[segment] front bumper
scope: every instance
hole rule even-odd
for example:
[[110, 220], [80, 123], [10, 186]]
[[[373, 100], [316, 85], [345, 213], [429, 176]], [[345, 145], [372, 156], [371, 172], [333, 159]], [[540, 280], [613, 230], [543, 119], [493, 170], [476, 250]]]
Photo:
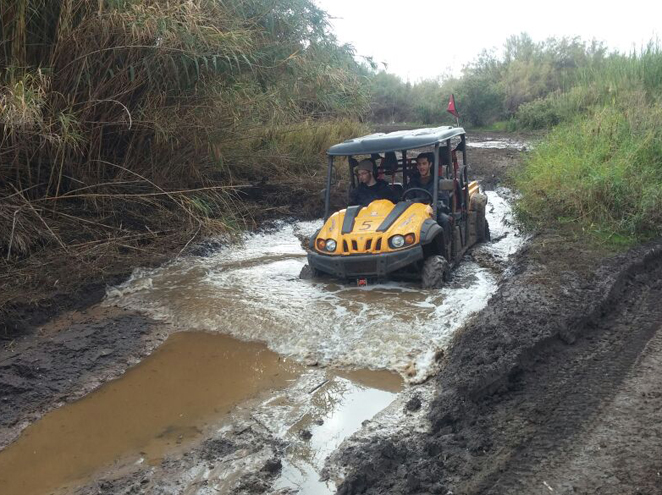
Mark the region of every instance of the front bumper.
[[331, 275], [342, 278], [381, 277], [423, 259], [423, 249], [419, 244], [410, 248], [399, 251], [388, 253], [361, 255], [324, 255], [308, 250], [308, 262], [311, 267]]

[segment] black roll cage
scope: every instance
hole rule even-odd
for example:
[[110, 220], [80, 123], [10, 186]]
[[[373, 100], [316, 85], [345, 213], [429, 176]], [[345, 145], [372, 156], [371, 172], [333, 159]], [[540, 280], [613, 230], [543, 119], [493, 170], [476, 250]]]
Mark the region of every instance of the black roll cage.
[[[451, 147], [451, 138], [435, 142], [434, 147], [434, 156], [433, 177], [434, 183], [433, 218], [437, 218], [439, 190], [439, 182], [441, 178], [454, 180], [454, 189], [460, 188], [463, 192], [462, 211], [466, 208], [465, 204], [468, 197], [467, 152], [466, 133], [459, 134], [461, 141], [453, 151]], [[333, 155], [327, 154], [327, 173], [325, 195], [325, 205], [324, 222], [330, 217], [330, 206], [332, 175], [334, 164], [334, 156], [343, 156], [347, 158], [349, 166], [352, 188], [357, 187], [354, 170], [358, 163], [352, 159], [354, 155]], [[415, 163], [415, 158], [407, 158], [407, 152], [412, 150], [401, 149], [402, 157], [397, 160], [397, 165], [389, 174], [393, 176], [400, 171], [403, 176], [403, 188], [409, 183], [410, 172]], [[443, 148], [445, 155], [445, 168], [440, 178], [440, 152]], [[453, 157], [453, 153], [462, 150], [462, 165], [461, 170]], [[454, 200], [451, 205], [453, 214], [457, 213]], [[378, 172], [378, 167], [372, 172]]]

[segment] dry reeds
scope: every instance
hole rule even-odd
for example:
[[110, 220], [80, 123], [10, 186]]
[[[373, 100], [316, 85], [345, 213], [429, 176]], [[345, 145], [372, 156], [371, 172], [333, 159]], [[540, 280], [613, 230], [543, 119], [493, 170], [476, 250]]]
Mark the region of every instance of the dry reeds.
[[0, 4], [0, 191], [0, 249], [4, 259], [25, 255], [38, 246], [98, 245], [104, 239], [125, 239], [175, 228], [193, 235], [214, 228], [233, 228], [243, 222], [236, 191], [249, 181], [267, 172], [271, 180], [307, 172], [329, 141], [322, 136], [344, 139], [357, 130], [347, 123], [327, 123], [361, 114], [367, 100], [350, 48], [339, 46], [328, 30], [326, 15], [309, 0], [145, 1], [113, 0], [9, 0]]

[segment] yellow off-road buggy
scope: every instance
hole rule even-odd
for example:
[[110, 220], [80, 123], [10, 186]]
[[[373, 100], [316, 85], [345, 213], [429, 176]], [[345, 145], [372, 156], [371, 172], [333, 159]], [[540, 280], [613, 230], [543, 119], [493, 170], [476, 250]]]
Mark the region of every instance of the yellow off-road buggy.
[[[343, 279], [356, 280], [359, 285], [365, 285], [370, 280], [392, 277], [414, 277], [422, 280], [423, 288], [440, 288], [449, 277], [451, 267], [459, 261], [470, 247], [476, 243], [489, 239], [489, 228], [485, 216], [487, 197], [479, 191], [478, 182], [467, 180], [467, 158], [466, 135], [463, 127], [443, 127], [373, 134], [334, 145], [328, 151], [328, 167], [325, 197], [325, 224], [310, 239], [307, 253], [308, 263], [302, 270], [300, 278], [313, 278], [327, 274]], [[354, 173], [358, 158], [371, 157], [375, 163], [374, 177], [383, 177], [402, 200], [394, 204], [388, 200], [375, 200], [367, 206], [352, 206], [330, 214], [330, 204], [334, 157], [347, 157], [353, 187], [357, 186]], [[434, 155], [432, 193], [422, 188], [406, 188], [416, 172], [416, 157], [411, 150], [428, 151], [432, 148]]]

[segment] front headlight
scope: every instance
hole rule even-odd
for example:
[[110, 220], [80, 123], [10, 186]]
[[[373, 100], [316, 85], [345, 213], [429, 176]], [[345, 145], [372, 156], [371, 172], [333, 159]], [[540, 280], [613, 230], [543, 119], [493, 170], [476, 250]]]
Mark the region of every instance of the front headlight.
[[332, 239], [328, 239], [326, 242], [326, 250], [330, 252], [334, 252], [337, 246], [337, 245], [336, 241]]
[[403, 236], [399, 235], [395, 235], [389, 239], [389, 244], [391, 248], [393, 248], [397, 249], [403, 247], [405, 243], [405, 240]]

